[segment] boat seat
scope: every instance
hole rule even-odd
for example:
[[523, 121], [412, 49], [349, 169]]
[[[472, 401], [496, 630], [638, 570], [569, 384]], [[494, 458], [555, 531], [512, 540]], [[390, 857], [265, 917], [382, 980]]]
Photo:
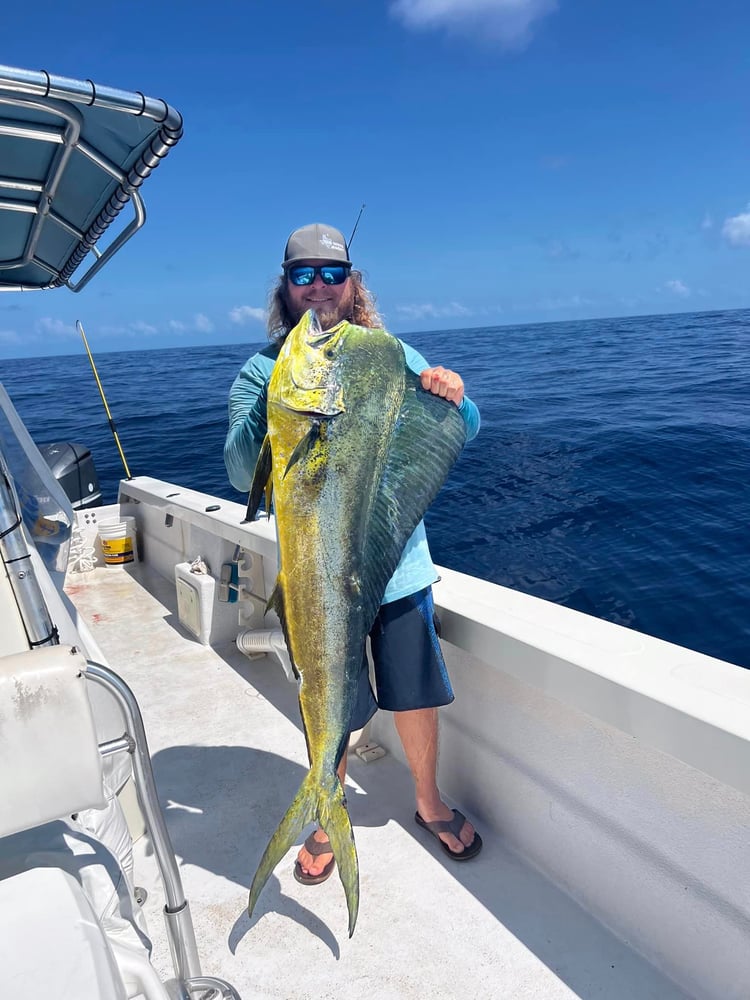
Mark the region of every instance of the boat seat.
[[3, 766], [0, 787], [0, 837], [35, 827], [83, 809], [105, 807], [106, 801], [102, 781], [102, 765], [85, 680], [86, 660], [70, 646], [51, 646], [0, 658], [0, 731], [3, 743]]
[[90, 907], [77, 882], [68, 874], [58, 869], [48, 868], [25, 871], [0, 882], [0, 911], [3, 915], [3, 932], [0, 938], [0, 966], [3, 970], [6, 990], [10, 996], [56, 997], [62, 1000], [126, 1000], [127, 994], [112, 952], [94, 917]]
[[29, 997], [53, 997], [57, 1000], [127, 1000], [128, 996], [141, 995], [149, 1000], [169, 1000], [169, 995], [148, 962], [132, 949], [110, 942], [102, 931], [79, 884], [70, 874], [54, 868], [34, 868], [0, 882], [0, 967], [3, 971], [4, 989], [8, 996]]
[[120, 943], [140, 951], [147, 960], [151, 954], [151, 944], [144, 915], [136, 901], [132, 881], [111, 846], [85, 828], [80, 816], [64, 818], [0, 839], [0, 885], [29, 869], [56, 869], [68, 873], [80, 886], [92, 910], [96, 920], [111, 943]]
[[[74, 646], [57, 645], [0, 657], [0, 751], [4, 763], [0, 773], [0, 969], [13, 968], [18, 989], [12, 995], [63, 998], [67, 1000], [124, 1000], [130, 996], [158, 1000], [205, 994], [208, 990], [225, 1000], [237, 1000], [237, 992], [225, 981], [202, 975], [191, 916], [157, 794], [140, 709], [126, 684], [108, 668], [86, 660]], [[75, 816], [107, 805], [101, 756], [123, 751], [132, 755], [137, 790], [165, 892], [165, 915], [176, 978], [162, 983], [151, 964], [147, 940], [138, 930], [136, 914], [122, 909], [133, 896], [118, 860]], [[99, 745], [88, 693], [89, 684], [97, 684], [117, 699], [126, 729], [120, 737]]]
[[87, 688], [85, 659], [70, 646], [51, 646], [0, 658], [0, 724], [4, 763], [0, 784], [0, 969], [14, 969], [12, 979], [22, 986], [18, 996], [61, 996], [94, 998], [119, 1000], [140, 993], [158, 1000], [168, 997], [150, 965], [147, 941], [138, 931], [137, 922], [120, 914], [127, 883], [113, 854], [77, 828], [71, 814], [106, 806], [101, 759]]

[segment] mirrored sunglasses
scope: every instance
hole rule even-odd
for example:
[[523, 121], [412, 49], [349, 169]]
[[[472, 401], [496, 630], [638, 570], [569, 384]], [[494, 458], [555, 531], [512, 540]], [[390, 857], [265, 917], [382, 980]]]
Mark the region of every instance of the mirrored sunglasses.
[[311, 285], [318, 274], [325, 285], [338, 285], [345, 282], [350, 272], [350, 267], [345, 265], [326, 264], [319, 266], [312, 266], [302, 265], [290, 267], [287, 272], [290, 281], [297, 286]]

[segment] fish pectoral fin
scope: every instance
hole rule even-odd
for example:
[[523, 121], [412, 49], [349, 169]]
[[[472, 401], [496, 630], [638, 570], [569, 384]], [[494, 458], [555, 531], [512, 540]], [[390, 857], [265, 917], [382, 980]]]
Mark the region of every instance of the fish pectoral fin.
[[289, 459], [282, 478], [285, 478], [292, 467], [298, 462], [307, 456], [320, 436], [321, 421], [315, 420], [306, 434], [298, 443]]
[[262, 444], [256, 464], [250, 490], [247, 509], [244, 521], [252, 521], [258, 510], [261, 498], [265, 492], [267, 505], [266, 510], [270, 518], [270, 501], [272, 493], [272, 455], [270, 439], [267, 434]]

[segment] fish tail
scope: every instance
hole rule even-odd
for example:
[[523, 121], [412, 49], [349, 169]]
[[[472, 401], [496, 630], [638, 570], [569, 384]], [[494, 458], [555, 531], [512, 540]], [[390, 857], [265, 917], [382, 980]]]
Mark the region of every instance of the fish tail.
[[359, 876], [358, 861], [353, 831], [346, 804], [344, 790], [336, 774], [334, 774], [332, 786], [321, 795], [318, 814], [320, 824], [328, 835], [346, 897], [349, 919], [348, 929], [350, 939], [353, 934], [357, 919], [359, 899]]
[[343, 789], [336, 773], [322, 780], [311, 771], [306, 777], [265, 850], [249, 891], [248, 911], [251, 916], [261, 892], [274, 868], [295, 841], [306, 824], [316, 820], [328, 835], [346, 897], [349, 916], [349, 937], [353, 934], [358, 912], [359, 892], [358, 863], [354, 838]]
[[253, 911], [259, 896], [274, 868], [298, 837], [305, 825], [315, 818], [315, 790], [310, 787], [312, 782], [312, 773], [310, 771], [303, 781], [292, 802], [268, 844], [263, 855], [250, 888], [248, 906], [249, 916]]

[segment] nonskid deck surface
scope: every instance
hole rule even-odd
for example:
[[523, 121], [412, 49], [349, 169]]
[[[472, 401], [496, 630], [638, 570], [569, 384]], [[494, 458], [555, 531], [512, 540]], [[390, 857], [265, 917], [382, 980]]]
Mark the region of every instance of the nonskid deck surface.
[[[160, 794], [191, 907], [204, 973], [228, 979], [246, 998], [456, 998], [606, 998], [610, 1000], [676, 1000], [687, 996], [503, 845], [502, 834], [474, 818], [486, 844], [480, 857], [461, 866], [442, 856], [437, 844], [414, 824], [413, 784], [405, 768], [390, 756], [368, 764], [350, 757], [348, 799], [360, 860], [360, 913], [354, 936], [349, 941], [343, 890], [337, 876], [314, 888], [298, 884], [292, 874], [295, 847], [268, 881], [252, 920], [246, 915], [247, 891], [263, 850], [308, 768], [295, 691], [274, 659], [247, 660], [232, 644], [214, 650], [193, 640], [177, 620], [175, 587], [142, 565], [103, 568], [69, 578], [67, 590], [111, 665], [130, 684], [142, 708]], [[149, 890], [146, 910], [157, 969], [168, 975], [170, 967], [161, 911], [162, 897], [146, 837], [135, 843], [136, 882]]]

